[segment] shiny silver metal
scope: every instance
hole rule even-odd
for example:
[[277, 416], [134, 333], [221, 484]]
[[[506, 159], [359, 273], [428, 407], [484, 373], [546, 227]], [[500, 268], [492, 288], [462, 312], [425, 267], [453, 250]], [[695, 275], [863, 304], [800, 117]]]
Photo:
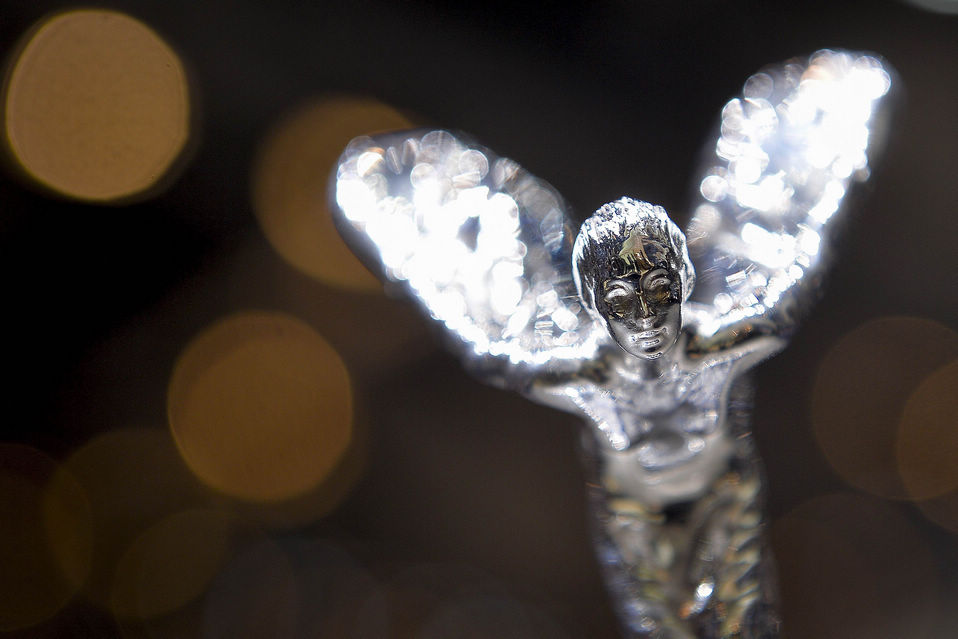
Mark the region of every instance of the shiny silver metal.
[[747, 371], [784, 347], [818, 286], [837, 214], [852, 183], [866, 179], [882, 120], [881, 99], [890, 90], [891, 74], [875, 56], [827, 50], [758, 72], [746, 81], [743, 96], [726, 103], [711, 156], [698, 181], [687, 239], [660, 207], [625, 197], [604, 205], [573, 236], [568, 208], [555, 190], [507, 159], [447, 131], [420, 130], [355, 139], [342, 155], [335, 177], [336, 220], [347, 240], [388, 280], [401, 283], [449, 333], [466, 366], [483, 380], [517, 391], [534, 400], [584, 417], [589, 427], [583, 443], [594, 475], [590, 483], [598, 555], [627, 633], [637, 637], [773, 637], [778, 635], [773, 568], [764, 537], [762, 471], [747, 424], [751, 400]]

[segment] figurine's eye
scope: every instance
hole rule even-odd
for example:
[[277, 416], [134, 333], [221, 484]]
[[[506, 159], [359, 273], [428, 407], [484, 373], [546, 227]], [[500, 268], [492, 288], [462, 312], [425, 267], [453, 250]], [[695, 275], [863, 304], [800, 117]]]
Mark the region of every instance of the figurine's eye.
[[632, 292], [624, 287], [619, 286], [609, 289], [605, 294], [604, 299], [611, 312], [616, 315], [621, 316], [625, 316], [630, 314], [634, 301]]
[[650, 300], [659, 303], [663, 303], [671, 298], [671, 287], [672, 281], [668, 276], [666, 271], [660, 269], [649, 274], [648, 278], [643, 283], [643, 290]]

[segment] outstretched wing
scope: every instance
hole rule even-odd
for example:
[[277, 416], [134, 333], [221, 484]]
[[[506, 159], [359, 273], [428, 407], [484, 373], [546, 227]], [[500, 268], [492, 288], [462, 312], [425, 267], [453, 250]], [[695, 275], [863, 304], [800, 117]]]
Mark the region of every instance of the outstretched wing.
[[817, 287], [837, 218], [853, 182], [866, 180], [885, 117], [879, 105], [891, 86], [891, 75], [879, 59], [865, 54], [823, 50], [804, 60], [796, 60], [758, 72], [746, 81], [743, 96], [727, 103], [722, 111], [720, 131], [699, 182], [688, 233], [689, 249], [699, 277], [690, 305], [700, 338], [748, 325], [764, 324], [773, 332], [786, 336], [798, 322], [803, 294]]
[[342, 155], [334, 179], [338, 227], [347, 240], [387, 280], [403, 283], [426, 312], [449, 332], [470, 368], [490, 381], [520, 387], [539, 371], [557, 372], [574, 368], [582, 359], [591, 358], [604, 335], [581, 305], [571, 274], [572, 233], [565, 203], [552, 187], [526, 172], [514, 162], [447, 131], [418, 130], [354, 139]]

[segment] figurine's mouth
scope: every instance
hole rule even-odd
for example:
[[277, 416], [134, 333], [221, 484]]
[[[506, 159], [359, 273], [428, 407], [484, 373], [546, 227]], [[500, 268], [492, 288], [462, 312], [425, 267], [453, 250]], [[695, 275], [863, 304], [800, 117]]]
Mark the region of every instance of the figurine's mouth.
[[655, 350], [660, 348], [667, 343], [667, 339], [668, 331], [663, 327], [651, 329], [641, 331], [635, 334], [635, 343], [641, 348], [647, 351], [651, 350]]
[[642, 340], [657, 338], [665, 331], [661, 328], [654, 328], [650, 329], [641, 331], [636, 334], [637, 339]]

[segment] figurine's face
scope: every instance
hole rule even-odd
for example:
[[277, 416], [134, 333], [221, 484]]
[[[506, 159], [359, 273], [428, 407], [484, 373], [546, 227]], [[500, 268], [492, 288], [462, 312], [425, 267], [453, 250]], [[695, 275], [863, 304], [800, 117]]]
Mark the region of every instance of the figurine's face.
[[634, 356], [651, 360], [660, 358], [676, 343], [682, 327], [681, 299], [679, 273], [669, 267], [659, 266], [650, 269], [605, 280], [596, 292], [597, 307], [606, 324], [609, 333], [622, 348]]

